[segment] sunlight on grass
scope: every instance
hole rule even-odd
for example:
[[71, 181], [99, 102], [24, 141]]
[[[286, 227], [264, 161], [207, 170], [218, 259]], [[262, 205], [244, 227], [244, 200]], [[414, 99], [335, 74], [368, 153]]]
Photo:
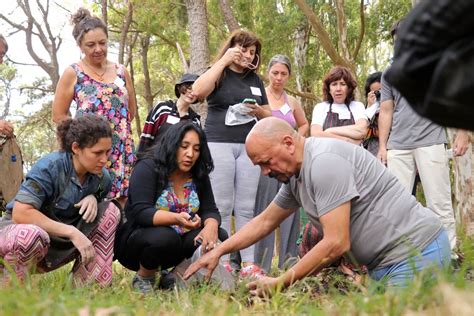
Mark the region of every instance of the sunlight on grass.
[[[456, 271], [438, 272], [438, 281], [425, 281], [431, 274], [419, 275], [409, 287], [400, 291], [382, 290], [378, 283], [366, 279], [365, 286], [355, 286], [336, 271], [324, 273], [317, 277], [306, 278], [289, 289], [275, 293], [271, 299], [253, 299], [249, 297], [244, 283], [240, 283], [234, 291], [223, 291], [215, 284], [193, 284], [189, 288], [180, 290], [160, 291], [146, 297], [131, 290], [130, 284], [133, 274], [116, 263], [114, 267], [114, 281], [110, 288], [103, 289], [96, 285], [75, 289], [69, 274], [72, 264], [46, 275], [33, 275], [20, 287], [16, 281], [0, 288], [0, 315], [157, 315], [184, 315], [188, 316], [211, 315], [329, 315], [363, 314], [368, 315], [474, 315], [474, 285], [472, 271], [474, 264], [474, 248], [472, 239], [463, 238], [461, 248], [466, 256], [463, 263]], [[272, 271], [276, 275], [280, 271]]]

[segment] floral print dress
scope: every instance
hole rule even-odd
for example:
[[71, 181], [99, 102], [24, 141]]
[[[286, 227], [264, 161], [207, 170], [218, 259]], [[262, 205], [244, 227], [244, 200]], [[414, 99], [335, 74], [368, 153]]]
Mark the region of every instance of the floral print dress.
[[128, 92], [125, 86], [125, 67], [122, 65], [115, 65], [117, 74], [117, 79], [112, 83], [107, 83], [98, 81], [92, 78], [83, 71], [77, 63], [71, 66], [75, 70], [77, 77], [77, 82], [74, 88], [74, 100], [77, 105], [76, 118], [90, 113], [106, 118], [109, 122], [113, 132], [112, 137], [112, 150], [107, 162], [107, 166], [113, 181], [113, 186], [107, 198], [116, 198], [128, 196], [129, 178], [136, 159], [133, 141], [131, 134], [131, 124], [129, 116], [128, 103]]
[[[155, 205], [156, 209], [159, 210], [168, 211], [178, 213], [185, 212], [189, 214], [198, 212], [200, 205], [199, 197], [198, 196], [196, 186], [190, 178], [184, 185], [184, 198], [181, 202], [173, 190], [173, 182], [169, 179], [167, 188], [163, 190], [161, 195], [158, 198]], [[190, 230], [178, 225], [170, 225], [179, 235], [183, 235]]]

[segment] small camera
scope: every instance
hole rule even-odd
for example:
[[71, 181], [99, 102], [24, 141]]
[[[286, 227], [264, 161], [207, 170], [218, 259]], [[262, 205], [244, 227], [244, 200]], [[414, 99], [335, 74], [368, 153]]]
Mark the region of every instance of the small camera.
[[374, 90], [375, 97], [376, 95], [376, 100], [379, 101], [380, 101], [381, 95], [380, 90], [376, 90], [375, 92]]

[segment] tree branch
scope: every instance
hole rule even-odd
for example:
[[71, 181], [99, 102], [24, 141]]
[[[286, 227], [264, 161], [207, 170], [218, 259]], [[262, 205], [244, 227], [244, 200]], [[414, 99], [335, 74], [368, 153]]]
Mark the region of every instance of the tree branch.
[[311, 93], [299, 91], [292, 90], [287, 88], [285, 88], [285, 91], [291, 95], [296, 96], [297, 96], [308, 99], [318, 101], [318, 103], [321, 99], [321, 98]]
[[22, 26], [24, 25], [18, 24], [16, 23], [7, 18], [6, 16], [1, 13], [0, 14], [0, 19], [4, 20], [6, 22], [13, 27], [19, 30], [26, 31], [26, 27]]
[[41, 91], [45, 93], [54, 93], [54, 90], [50, 88], [42, 88], [38, 86], [23, 86], [19, 89], [20, 91], [20, 93], [24, 91], [22, 90], [36, 90]]
[[365, 19], [364, 8], [365, 8], [364, 4], [364, 0], [360, 0], [360, 31], [359, 35], [354, 51], [352, 55], [352, 59], [355, 61], [357, 58], [365, 33]]
[[320, 19], [316, 16], [309, 5], [303, 0], [295, 0], [296, 3], [306, 16], [310, 22], [314, 30], [320, 41], [321, 45], [328, 55], [335, 65], [336, 64], [348, 67], [353, 70], [353, 68], [349, 62], [339, 55], [339, 54], [333, 45], [327, 32], [324, 28], [322, 23]]
[[240, 26], [234, 14], [230, 4], [228, 0], [219, 0], [219, 7], [222, 14], [224, 18], [226, 24], [230, 32], [240, 29]]
[[337, 21], [338, 37], [340, 50], [341, 50], [345, 60], [347, 61], [351, 60], [351, 58], [348, 47], [348, 42], [346, 22], [344, 8], [344, 0], [337, 0], [335, 1], [336, 7], [336, 15]]
[[132, 22], [133, 10], [133, 6], [132, 1], [128, 0], [127, 3], [127, 11], [121, 32], [119, 46], [119, 51], [118, 60], [120, 64], [124, 64], [124, 54], [126, 43], [128, 31]]

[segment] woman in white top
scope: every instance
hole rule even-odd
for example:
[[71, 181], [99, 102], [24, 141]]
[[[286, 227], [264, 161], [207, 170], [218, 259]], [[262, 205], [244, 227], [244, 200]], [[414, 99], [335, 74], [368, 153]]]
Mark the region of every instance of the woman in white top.
[[323, 96], [324, 102], [318, 104], [314, 107], [313, 111], [311, 127], [311, 136], [333, 137], [351, 142], [359, 145], [367, 134], [368, 122], [365, 112], [365, 108], [362, 103], [354, 100], [354, 91], [357, 85], [355, 80], [348, 69], [340, 66], [336, 66], [330, 70], [323, 81]]
[[[314, 107], [313, 111], [311, 127], [311, 136], [331, 137], [341, 139], [359, 145], [363, 140], [367, 134], [369, 122], [365, 113], [365, 108], [362, 103], [354, 100], [354, 91], [357, 85], [355, 80], [348, 69], [340, 66], [336, 66], [330, 70], [323, 81], [323, 96], [324, 102], [318, 104]], [[299, 256], [302, 257], [314, 247], [319, 240], [320, 229], [309, 222], [302, 224], [303, 228], [301, 237], [302, 241], [298, 248]], [[339, 264], [339, 270], [347, 275], [357, 283], [359, 283], [360, 279], [350, 265], [343, 260]]]

